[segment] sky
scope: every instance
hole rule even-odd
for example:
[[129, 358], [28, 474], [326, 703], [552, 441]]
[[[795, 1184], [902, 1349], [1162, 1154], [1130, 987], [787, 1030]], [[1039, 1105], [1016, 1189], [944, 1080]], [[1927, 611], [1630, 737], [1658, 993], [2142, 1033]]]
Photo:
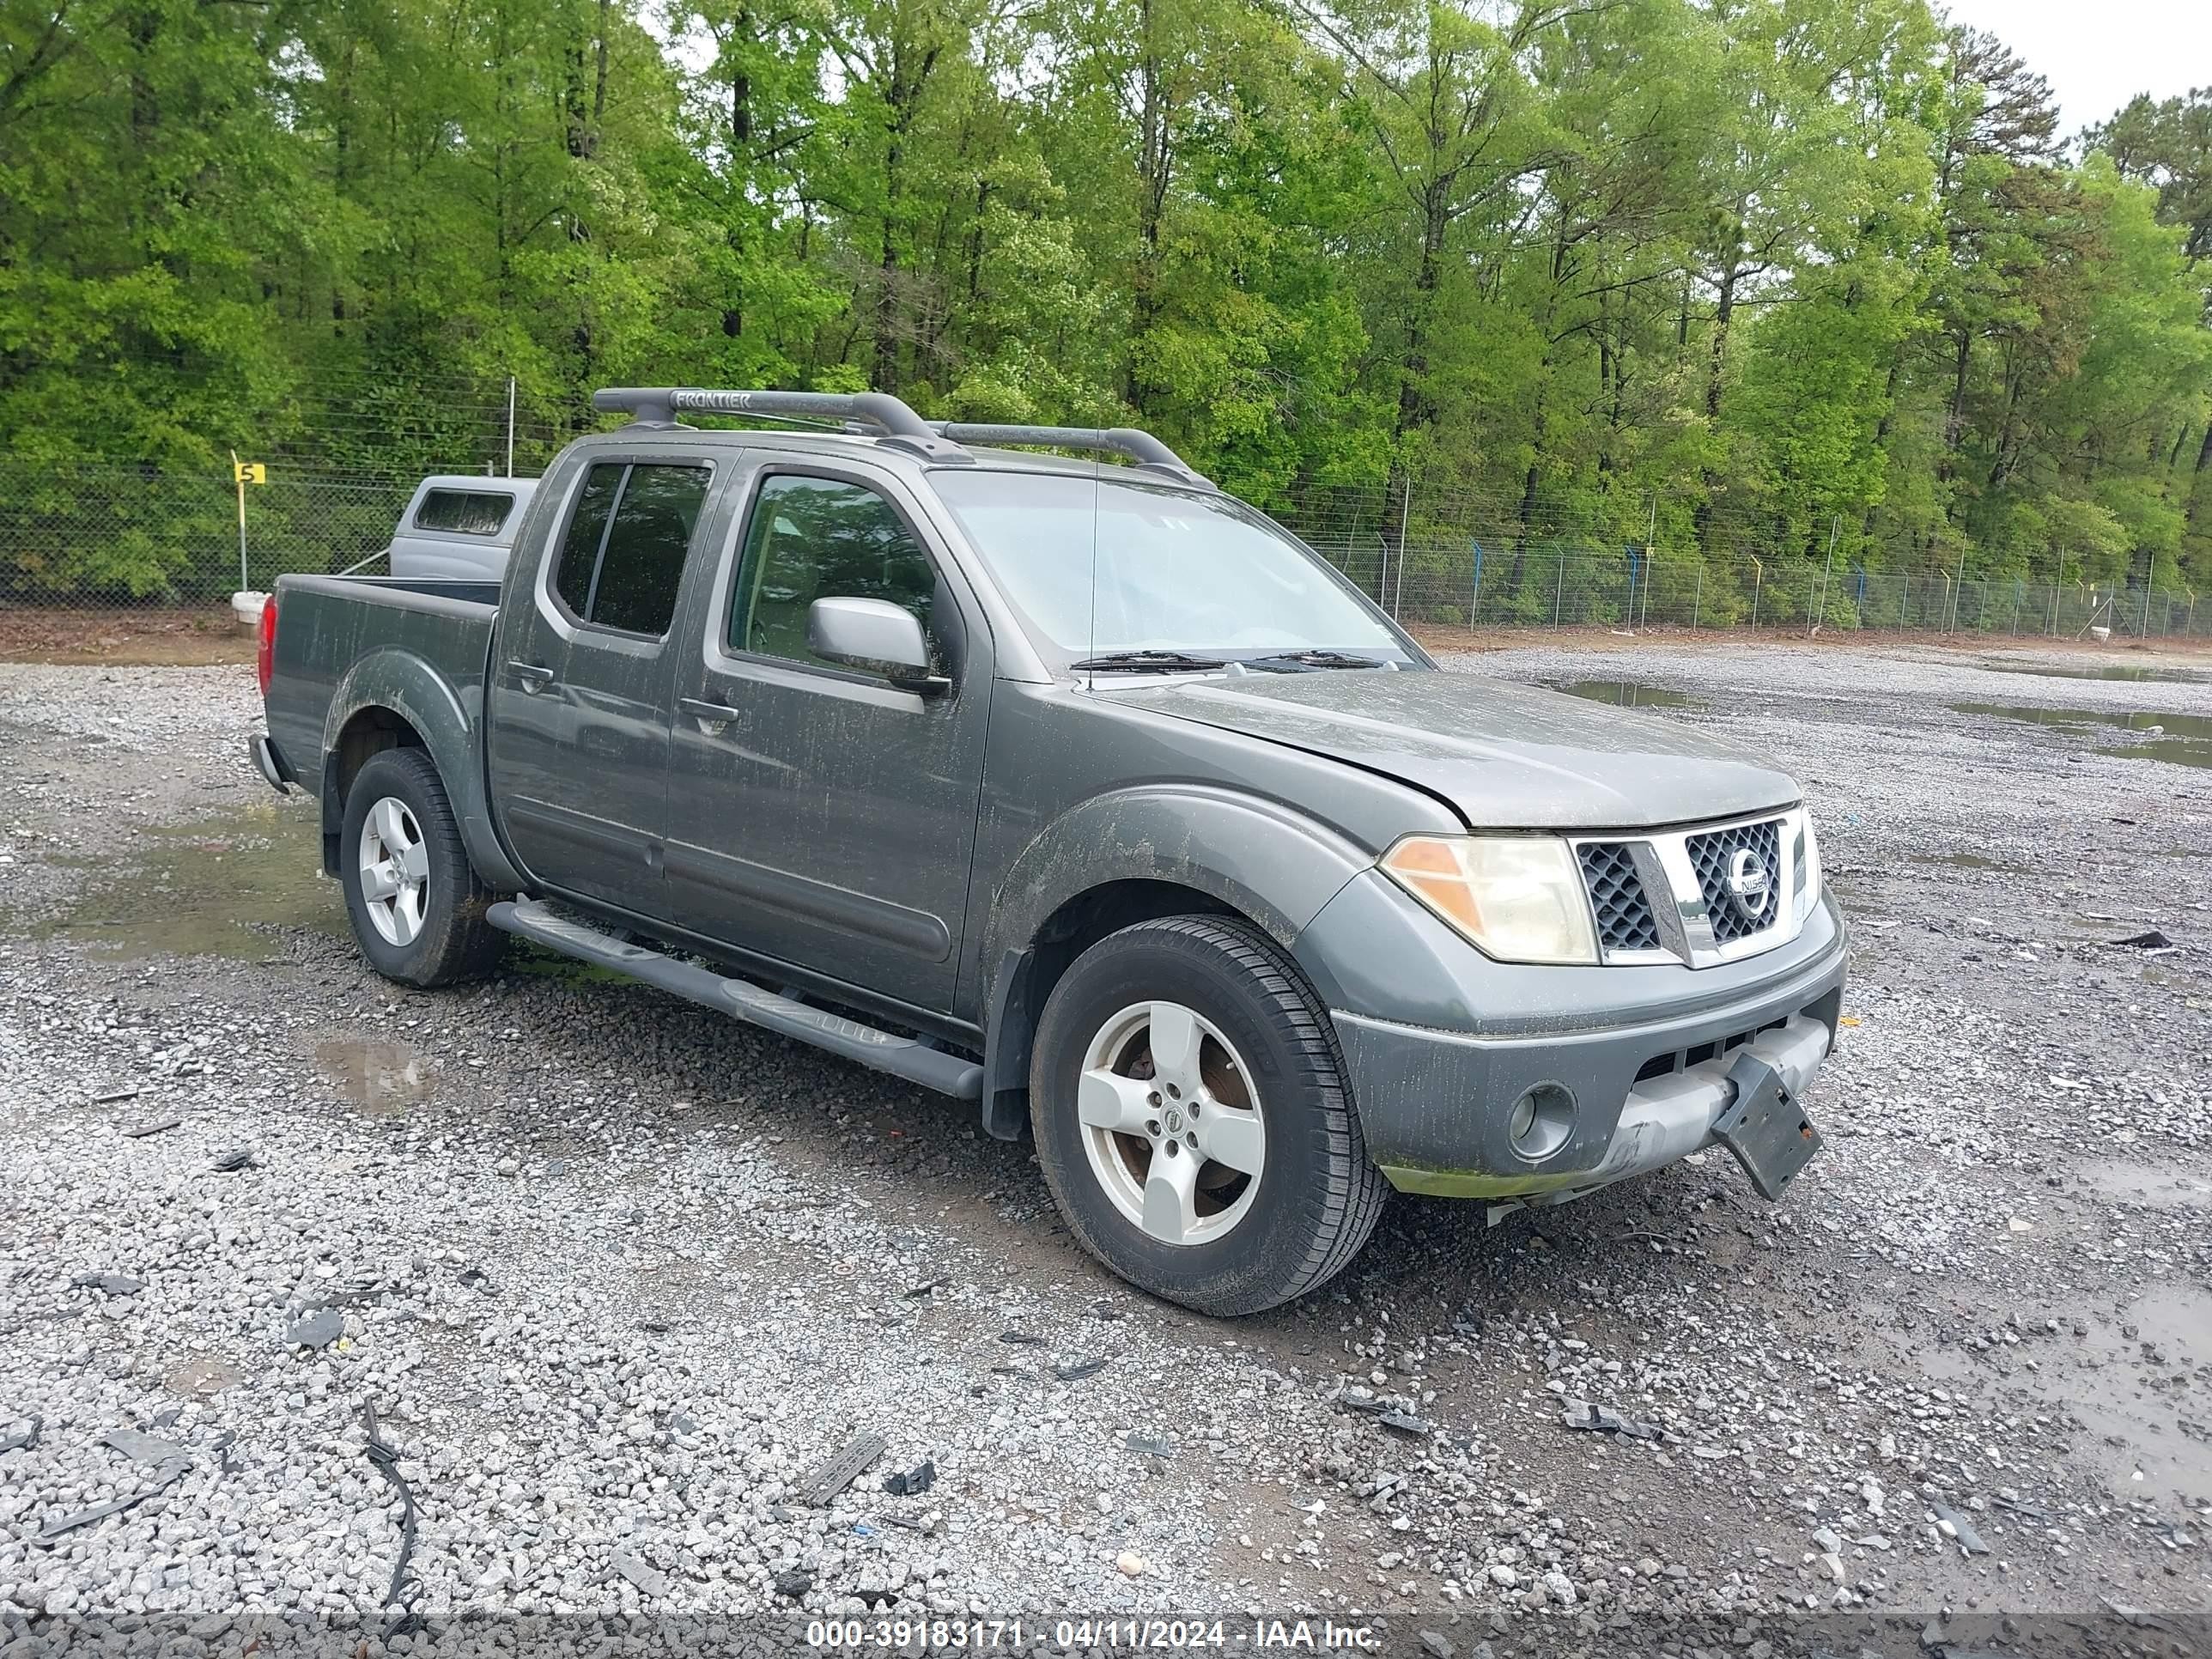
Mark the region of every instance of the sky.
[[1948, 0], [1951, 20], [1996, 33], [2051, 83], [2061, 107], [2061, 134], [2069, 137], [2084, 126], [2106, 120], [2139, 91], [2162, 100], [2212, 82], [2212, 6], [2204, 0]]

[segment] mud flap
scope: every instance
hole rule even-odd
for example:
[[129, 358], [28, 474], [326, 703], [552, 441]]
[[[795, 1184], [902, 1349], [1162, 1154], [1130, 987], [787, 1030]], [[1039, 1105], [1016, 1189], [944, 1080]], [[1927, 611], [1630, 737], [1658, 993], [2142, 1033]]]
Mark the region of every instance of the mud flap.
[[1732, 1152], [1764, 1198], [1775, 1200], [1823, 1146], [1822, 1139], [1781, 1073], [1758, 1055], [1747, 1050], [1739, 1053], [1727, 1076], [1736, 1090], [1734, 1101], [1712, 1124], [1713, 1134]]

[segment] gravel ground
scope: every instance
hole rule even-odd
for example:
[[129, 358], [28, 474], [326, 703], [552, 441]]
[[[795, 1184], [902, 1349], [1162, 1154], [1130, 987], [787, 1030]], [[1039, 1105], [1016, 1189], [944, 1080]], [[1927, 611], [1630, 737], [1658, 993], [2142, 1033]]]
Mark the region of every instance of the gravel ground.
[[[1775, 1206], [1717, 1153], [1573, 1205], [1485, 1224], [1476, 1207], [1400, 1199], [1355, 1268], [1305, 1303], [1238, 1323], [1204, 1320], [1133, 1293], [1067, 1242], [1026, 1148], [980, 1138], [966, 1109], [634, 986], [522, 957], [484, 988], [413, 994], [371, 976], [350, 948], [301, 803], [271, 798], [242, 759], [259, 710], [248, 670], [0, 667], [0, 1656], [33, 1653], [54, 1629], [145, 1630], [182, 1653], [232, 1650], [255, 1618], [381, 1635], [410, 1607], [434, 1632], [470, 1613], [630, 1621], [664, 1637], [694, 1615], [1077, 1613], [1218, 1614], [1246, 1646], [1253, 1617], [1380, 1620], [1396, 1651], [1498, 1655], [1619, 1639], [1753, 1651], [2049, 1640], [2175, 1653], [2212, 1632], [2212, 771], [2203, 767], [2212, 680], [2085, 680], [2012, 672], [2101, 659], [1976, 658], [1918, 647], [1676, 648], [1618, 640], [1615, 649], [1486, 652], [1451, 665], [1516, 679], [1620, 682], [1670, 692], [1665, 716], [1726, 727], [1803, 778], [1856, 940], [1844, 1042], [1812, 1097], [1829, 1150]], [[810, 1473], [861, 1431], [886, 1443], [856, 1483], [823, 1507], [805, 1501]], [[1651, 1438], [1565, 1427], [1578, 1401], [1614, 1411]], [[1433, 1431], [1395, 1433], [1360, 1403], [1396, 1402]], [[2081, 712], [2049, 725], [1995, 711], [2002, 704]], [[2156, 927], [2173, 949], [2112, 944]], [[886, 1488], [927, 1462], [927, 1491]]]

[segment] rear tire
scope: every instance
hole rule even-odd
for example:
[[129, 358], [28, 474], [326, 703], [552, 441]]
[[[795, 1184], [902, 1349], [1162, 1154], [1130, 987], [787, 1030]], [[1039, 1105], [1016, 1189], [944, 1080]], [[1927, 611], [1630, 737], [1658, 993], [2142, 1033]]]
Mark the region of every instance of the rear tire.
[[1032, 1121], [1045, 1180], [1076, 1239], [1116, 1273], [1163, 1298], [1215, 1316], [1249, 1314], [1281, 1304], [1323, 1284], [1351, 1262], [1377, 1223], [1389, 1189], [1368, 1158], [1331, 1026], [1294, 964], [1266, 935], [1239, 920], [1197, 915], [1144, 921], [1115, 933], [1083, 953], [1055, 985], [1038, 1026], [1030, 1080]]
[[493, 895], [477, 878], [435, 765], [423, 749], [410, 747], [380, 750], [363, 763], [345, 799], [337, 866], [354, 935], [364, 956], [380, 975], [426, 989], [483, 975], [495, 966], [505, 937], [483, 920]]

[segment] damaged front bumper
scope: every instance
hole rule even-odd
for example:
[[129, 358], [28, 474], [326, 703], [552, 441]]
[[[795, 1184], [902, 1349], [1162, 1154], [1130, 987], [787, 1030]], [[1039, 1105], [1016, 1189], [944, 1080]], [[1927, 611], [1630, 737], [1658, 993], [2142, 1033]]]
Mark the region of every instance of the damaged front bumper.
[[[1716, 968], [1528, 968], [1492, 963], [1471, 950], [1403, 937], [1393, 960], [1452, 976], [1448, 990], [1428, 979], [1409, 1019], [1387, 1018], [1375, 982], [1324, 983], [1370, 1157], [1401, 1191], [1493, 1200], [1493, 1218], [1526, 1204], [1556, 1203], [1668, 1164], [1713, 1144], [1727, 1144], [1767, 1195], [1777, 1194], [1819, 1148], [1819, 1138], [1797, 1105], [1833, 1044], [1848, 955], [1840, 915], [1824, 899], [1798, 940], [1762, 956]], [[1358, 917], [1369, 949], [1406, 919], [1355, 899], [1346, 915]], [[1302, 963], [1350, 939], [1325, 927], [1299, 941]], [[1479, 1018], [1476, 1009], [1503, 1010], [1503, 1018]]]

